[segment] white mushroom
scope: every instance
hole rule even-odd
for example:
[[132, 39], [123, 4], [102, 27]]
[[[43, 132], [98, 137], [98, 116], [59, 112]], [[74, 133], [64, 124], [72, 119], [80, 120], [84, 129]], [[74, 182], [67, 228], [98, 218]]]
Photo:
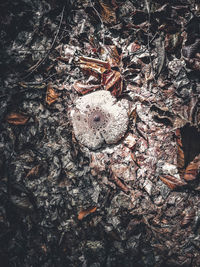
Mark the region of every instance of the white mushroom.
[[90, 149], [94, 150], [100, 148], [104, 144], [110, 144], [117, 143], [124, 135], [127, 129], [128, 125], [128, 114], [126, 108], [122, 105], [121, 100], [117, 102], [116, 98], [111, 95], [109, 91], [101, 90], [83, 96], [76, 100], [75, 106], [71, 111], [71, 115], [74, 132], [76, 137], [79, 142]]

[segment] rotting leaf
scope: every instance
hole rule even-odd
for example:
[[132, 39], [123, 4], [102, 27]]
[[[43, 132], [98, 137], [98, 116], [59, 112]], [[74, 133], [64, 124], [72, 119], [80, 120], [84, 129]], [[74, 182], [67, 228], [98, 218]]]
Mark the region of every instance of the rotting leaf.
[[78, 220], [81, 220], [88, 215], [95, 212], [97, 209], [97, 207], [91, 207], [93, 208], [89, 208], [85, 210], [80, 211], [78, 215]]
[[16, 125], [22, 125], [26, 124], [29, 119], [29, 117], [21, 113], [18, 113], [12, 112], [6, 116], [6, 121], [11, 124]]
[[174, 189], [178, 187], [183, 186], [187, 184], [185, 181], [181, 180], [178, 178], [174, 176], [170, 175], [163, 175], [158, 177], [162, 180], [163, 184], [164, 183], [171, 189], [173, 190]]
[[52, 86], [51, 82], [49, 85], [48, 83], [46, 95], [46, 99], [45, 99], [47, 104], [50, 105], [56, 101], [56, 100], [59, 96], [60, 95], [56, 93], [52, 87]]
[[194, 180], [196, 178], [199, 171], [200, 165], [200, 155], [196, 156], [194, 160], [188, 165], [185, 171], [184, 178], [187, 181]]
[[147, 18], [147, 14], [143, 11], [139, 10], [135, 10], [132, 14], [132, 20], [135, 25], [140, 25], [145, 22], [146, 22]]

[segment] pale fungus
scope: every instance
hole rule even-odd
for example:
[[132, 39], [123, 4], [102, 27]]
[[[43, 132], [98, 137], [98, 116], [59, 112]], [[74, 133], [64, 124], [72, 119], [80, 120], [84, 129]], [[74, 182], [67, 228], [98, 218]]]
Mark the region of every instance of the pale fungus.
[[86, 95], [79, 98], [75, 101], [75, 107], [71, 111], [71, 117], [75, 136], [80, 143], [90, 149], [95, 150], [99, 148], [104, 144], [113, 144], [118, 142], [124, 135], [127, 129], [128, 125], [128, 117], [127, 108], [123, 105], [122, 101], [117, 101], [116, 98], [111, 95], [109, 91], [101, 90]]

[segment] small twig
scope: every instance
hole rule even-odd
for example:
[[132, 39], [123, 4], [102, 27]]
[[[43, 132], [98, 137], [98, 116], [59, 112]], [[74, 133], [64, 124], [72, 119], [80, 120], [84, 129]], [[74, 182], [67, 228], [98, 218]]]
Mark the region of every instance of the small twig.
[[46, 60], [52, 49], [55, 43], [60, 30], [63, 19], [65, 7], [64, 5], [61, 13], [61, 16], [59, 24], [58, 29], [55, 36], [51, 46], [44, 58], [38, 61], [30, 73], [26, 75], [23, 79], [25, 79], [29, 77], [42, 63]]
[[102, 25], [103, 36], [102, 37], [103, 47], [105, 43], [105, 35], [104, 37], [105, 29], [104, 24], [102, 19], [99, 13], [92, 3], [91, 0], [89, 0], [91, 6], [95, 11], [100, 20], [100, 21]]

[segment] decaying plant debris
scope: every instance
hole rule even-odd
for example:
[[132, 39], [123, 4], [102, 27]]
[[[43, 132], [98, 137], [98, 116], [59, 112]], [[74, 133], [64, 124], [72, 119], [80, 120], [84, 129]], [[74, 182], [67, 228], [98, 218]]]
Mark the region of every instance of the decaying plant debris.
[[[0, 261], [3, 266], [134, 266], [200, 266], [200, 183], [199, 179], [200, 161], [200, 75], [200, 6], [197, 0], [167, 1], [133, 1], [129, 0], [39, 1], [6, 1], [0, 5], [1, 35], [1, 75], [0, 116], [1, 120], [0, 139]], [[102, 104], [100, 95], [107, 102]], [[119, 132], [113, 131], [113, 124]]]

